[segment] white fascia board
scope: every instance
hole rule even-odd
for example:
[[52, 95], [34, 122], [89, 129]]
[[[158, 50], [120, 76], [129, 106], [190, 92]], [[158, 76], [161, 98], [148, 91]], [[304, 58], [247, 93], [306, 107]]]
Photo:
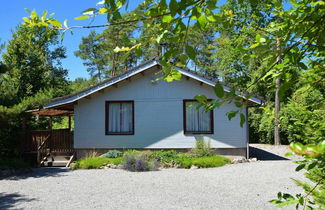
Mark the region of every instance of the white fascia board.
[[[210, 80], [193, 73], [185, 70], [181, 68], [175, 68], [185, 76], [187, 76], [191, 78], [204, 83], [213, 87], [215, 86], [216, 82]], [[248, 100], [254, 103], [262, 105], [263, 103], [264, 102], [260, 99], [251, 96]], [[223, 85], [224, 91], [229, 92], [231, 88], [227, 86]], [[236, 90], [236, 94], [243, 98], [247, 95], [245, 95], [241, 94], [237, 91]]]
[[133, 70], [120, 76], [108, 81], [98, 85], [94, 86], [94, 87], [79, 93], [79, 94], [71, 96], [71, 97], [64, 99], [52, 102], [44, 106], [45, 109], [70, 103], [77, 101], [100, 90], [101, 90], [117, 83], [132, 76], [152, 67], [158, 64], [157, 61], [153, 61], [149, 63], [148, 63]]

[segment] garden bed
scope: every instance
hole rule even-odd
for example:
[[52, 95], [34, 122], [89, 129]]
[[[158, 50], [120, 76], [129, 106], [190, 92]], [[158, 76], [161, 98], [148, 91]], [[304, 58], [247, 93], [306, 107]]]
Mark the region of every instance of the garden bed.
[[203, 168], [218, 167], [223, 166], [231, 162], [228, 158], [212, 154], [211, 153], [198, 155], [198, 153], [192, 152], [186, 153], [176, 152], [175, 150], [163, 151], [144, 151], [130, 150], [123, 152], [124, 153], [115, 150], [111, 150], [104, 154], [105, 155], [97, 156], [96, 154], [92, 154], [85, 158], [79, 160], [73, 165], [73, 169], [97, 169], [116, 168], [125, 169], [131, 171], [148, 171], [157, 170], [160, 168], [189, 168], [193, 167], [198, 168]]

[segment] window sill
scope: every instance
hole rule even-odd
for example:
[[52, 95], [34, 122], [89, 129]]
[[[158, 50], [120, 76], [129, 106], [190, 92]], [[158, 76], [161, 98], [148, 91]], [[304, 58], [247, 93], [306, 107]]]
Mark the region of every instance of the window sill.
[[134, 135], [134, 132], [117, 132], [119, 133], [112, 132], [108, 132], [104, 135]]
[[199, 132], [185, 131], [184, 132], [185, 135], [196, 134], [214, 134], [214, 132], [213, 131]]

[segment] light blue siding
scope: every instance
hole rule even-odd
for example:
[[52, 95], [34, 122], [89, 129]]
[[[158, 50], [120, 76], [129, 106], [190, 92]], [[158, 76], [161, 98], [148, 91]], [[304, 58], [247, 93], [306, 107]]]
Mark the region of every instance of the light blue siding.
[[[107, 87], [103, 93], [99, 92], [92, 95], [90, 99], [81, 99], [75, 107], [75, 129], [74, 140], [75, 148], [192, 148], [195, 144], [195, 139], [202, 137], [211, 140], [211, 144], [213, 148], [231, 148], [246, 147], [246, 129], [240, 127], [238, 116], [230, 121], [227, 119], [226, 112], [238, 109], [232, 104], [228, 104], [214, 110], [214, 134], [202, 135], [184, 135], [183, 130], [183, 99], [191, 99], [198, 94], [203, 94], [210, 98], [215, 98], [213, 87], [203, 84], [195, 80], [183, 77], [181, 81], [176, 81], [169, 83], [163, 81], [153, 82], [154, 79], [158, 77], [155, 73], [156, 69], [146, 70], [145, 75], [138, 74], [130, 79], [132, 80], [125, 80], [116, 87]], [[134, 100], [135, 114], [135, 135], [105, 135], [105, 101], [110, 100]]]

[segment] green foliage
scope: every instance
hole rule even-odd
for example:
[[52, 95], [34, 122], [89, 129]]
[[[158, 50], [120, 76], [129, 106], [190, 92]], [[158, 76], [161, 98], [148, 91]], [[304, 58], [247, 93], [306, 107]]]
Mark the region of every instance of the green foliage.
[[123, 166], [124, 169], [130, 171], [134, 172], [149, 171], [157, 170], [159, 166], [159, 164], [157, 160], [150, 158], [152, 154], [150, 151], [146, 151], [148, 152], [132, 153], [128, 153], [124, 155], [125, 162]]
[[217, 167], [223, 166], [231, 162], [230, 161], [228, 158], [216, 155], [212, 155], [214, 156], [201, 157], [192, 159], [192, 160], [191, 164], [196, 166], [200, 168], [204, 168]]
[[211, 147], [211, 143], [210, 141], [206, 141], [203, 139], [200, 139], [196, 140], [196, 143], [194, 148], [192, 149], [195, 156], [198, 157], [203, 157], [212, 155]]
[[15, 169], [28, 168], [29, 166], [24, 160], [17, 158], [0, 158], [0, 170], [11, 169]]
[[153, 151], [151, 157], [152, 158], [157, 160], [161, 163], [171, 163], [177, 158], [178, 154], [179, 153], [174, 150], [170, 150], [166, 151], [160, 150], [162, 151]]
[[124, 161], [125, 160], [121, 157], [115, 158], [97, 157], [86, 157], [88, 158], [79, 159], [73, 167], [73, 169], [97, 169], [108, 164], [113, 164], [118, 165], [123, 163]]
[[109, 150], [109, 151], [105, 153], [102, 155], [101, 156], [101, 157], [112, 158], [116, 158], [121, 157], [123, 156], [123, 152], [116, 150]]
[[302, 161], [296, 161], [299, 165], [297, 166], [296, 171], [301, 171], [299, 170], [305, 169], [306, 171], [304, 175], [310, 181], [308, 182], [295, 179], [294, 180], [296, 184], [304, 189], [304, 194], [298, 194], [294, 196], [290, 194], [278, 192], [278, 198], [270, 201], [270, 203], [277, 205], [278, 207], [282, 207], [287, 205], [291, 205], [295, 204], [298, 210], [300, 206], [303, 209], [325, 209], [325, 145], [325, 140], [317, 144], [312, 144], [304, 145], [300, 143], [291, 143], [290, 148], [294, 154], [303, 156], [306, 159]]

